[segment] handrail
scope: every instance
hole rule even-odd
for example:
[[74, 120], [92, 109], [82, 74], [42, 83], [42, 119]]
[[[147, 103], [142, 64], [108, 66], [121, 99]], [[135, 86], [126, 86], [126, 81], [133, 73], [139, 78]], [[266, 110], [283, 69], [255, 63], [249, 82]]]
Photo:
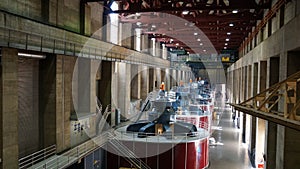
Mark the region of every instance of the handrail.
[[53, 158], [45, 159], [45, 161], [41, 163], [31, 167], [33, 169], [41, 169], [62, 168], [66, 167], [70, 165], [87, 154], [104, 145], [110, 137], [110, 134], [109, 136], [107, 131], [96, 137], [76, 147], [75, 147], [68, 151], [60, 155], [54, 156]]
[[52, 155], [56, 154], [56, 145], [52, 145], [52, 146], [47, 147], [43, 149], [33, 153], [29, 155], [19, 159], [19, 169], [26, 168], [33, 165], [42, 160], [44, 160], [48, 157]]
[[[51, 37], [47, 34], [39, 34], [34, 32], [23, 30], [19, 30], [18, 28], [10, 27], [4, 25], [0, 25], [0, 29], [3, 29], [0, 34], [0, 42], [1, 46], [14, 47], [14, 48], [44, 52], [62, 54], [83, 57], [89, 57], [95, 59], [99, 59], [115, 61], [119, 61], [136, 64], [137, 63], [145, 64], [151, 66], [158, 66], [164, 68], [170, 68], [170, 62], [166, 60], [159, 58], [146, 54], [120, 46], [96, 39], [74, 34], [76, 38], [72, 38], [72, 40], [59, 37]], [[55, 27], [56, 31], [66, 31]], [[144, 55], [152, 58], [150, 59], [144, 59]], [[83, 46], [86, 46], [85, 50], [81, 52]], [[89, 42], [91, 38], [91, 42], [89, 44], [85, 44], [85, 42]], [[12, 15], [12, 17], [18, 17], [13, 15]], [[10, 15], [6, 13], [6, 15]]]
[[121, 154], [126, 157], [130, 157], [129, 158], [125, 158], [127, 161], [136, 167], [140, 169], [151, 169], [148, 165], [136, 156], [134, 152], [133, 152], [124, 145], [117, 139], [114, 138], [117, 138], [112, 136], [115, 136], [111, 133], [107, 133], [113, 138], [109, 140], [109, 143], [111, 143], [113, 149]]
[[276, 12], [287, 2], [291, 0], [280, 0], [278, 1], [277, 1], [275, 5], [270, 9], [260, 23], [256, 26], [254, 30], [248, 37], [241, 45], [239, 50], [242, 51], [251, 41], [268, 22], [275, 14], [276, 16]]

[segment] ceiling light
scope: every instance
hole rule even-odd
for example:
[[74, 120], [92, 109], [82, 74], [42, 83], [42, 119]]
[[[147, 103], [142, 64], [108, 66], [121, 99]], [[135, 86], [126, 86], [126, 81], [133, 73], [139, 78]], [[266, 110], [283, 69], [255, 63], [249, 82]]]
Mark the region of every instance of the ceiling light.
[[227, 49], [227, 47], [224, 47], [224, 49]]
[[137, 22], [136, 25], [139, 26], [143, 23], [140, 22]]
[[231, 35], [231, 32], [227, 32], [227, 35]]
[[156, 28], [156, 25], [152, 25], [152, 28]]
[[197, 41], [201, 41], [200, 37], [199, 39], [198, 37]]
[[44, 55], [31, 54], [23, 53], [18, 53], [18, 56], [23, 57], [27, 57], [40, 59], [44, 59], [47, 57]]
[[224, 40], [229, 41], [229, 38], [227, 38]]
[[190, 12], [188, 11], [183, 11], [182, 14], [184, 15], [186, 15]]
[[195, 25], [195, 24], [196, 23], [192, 22], [188, 25], [191, 27]]
[[176, 43], [176, 46], [179, 46], [179, 43]]
[[203, 51], [204, 52], [206, 52], [205, 48]]
[[234, 13], [234, 14], [239, 12], [237, 11], [239, 10], [233, 10], [232, 13]]
[[228, 44], [229, 43], [225, 43], [226, 47]]
[[204, 45], [202, 44], [204, 43], [200, 43], [200, 46]]
[[229, 26], [232, 27], [235, 25], [232, 23], [230, 23]]
[[199, 34], [196, 32], [193, 34], [196, 36]]

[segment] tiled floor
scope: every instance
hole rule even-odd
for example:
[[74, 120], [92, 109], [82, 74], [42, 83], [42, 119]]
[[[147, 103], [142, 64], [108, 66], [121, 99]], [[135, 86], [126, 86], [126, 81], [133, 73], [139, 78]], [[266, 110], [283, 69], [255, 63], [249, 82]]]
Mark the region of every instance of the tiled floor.
[[231, 116], [231, 110], [226, 110], [221, 114], [218, 126], [214, 126], [215, 129], [212, 135], [213, 138], [215, 138], [216, 144], [215, 146], [210, 146], [210, 165], [209, 169], [252, 169], [248, 155], [248, 151], [246, 145], [242, 143], [241, 138], [242, 134], [241, 133], [241, 129], [238, 129], [234, 122], [232, 121]]

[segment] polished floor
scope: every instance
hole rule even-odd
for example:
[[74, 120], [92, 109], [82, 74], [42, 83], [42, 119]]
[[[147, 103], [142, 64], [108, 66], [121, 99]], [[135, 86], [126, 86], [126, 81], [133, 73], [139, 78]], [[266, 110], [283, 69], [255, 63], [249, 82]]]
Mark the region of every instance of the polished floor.
[[210, 165], [209, 169], [252, 169], [248, 155], [247, 145], [242, 142], [242, 136], [241, 129], [238, 129], [236, 123], [231, 118], [231, 109], [225, 109], [220, 115], [219, 121], [215, 121], [215, 125], [213, 127], [213, 132], [212, 136], [215, 140], [215, 143], [212, 145], [210, 145]]

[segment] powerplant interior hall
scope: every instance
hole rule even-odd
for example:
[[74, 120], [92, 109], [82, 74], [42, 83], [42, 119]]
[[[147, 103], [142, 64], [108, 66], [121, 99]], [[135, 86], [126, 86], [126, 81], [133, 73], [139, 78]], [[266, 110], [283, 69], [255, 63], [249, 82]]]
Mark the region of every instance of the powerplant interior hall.
[[300, 0], [0, 0], [0, 169], [253, 169], [300, 169]]

